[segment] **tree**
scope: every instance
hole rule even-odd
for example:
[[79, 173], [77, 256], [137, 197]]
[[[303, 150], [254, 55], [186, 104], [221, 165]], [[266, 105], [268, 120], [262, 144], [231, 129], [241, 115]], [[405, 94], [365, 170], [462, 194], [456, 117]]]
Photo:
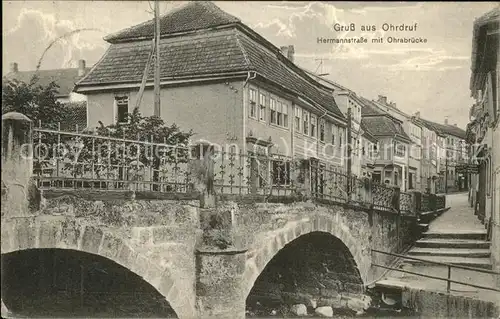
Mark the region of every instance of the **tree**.
[[56, 95], [59, 88], [55, 82], [51, 82], [47, 86], [43, 86], [38, 83], [38, 77], [34, 76], [31, 80], [29, 84], [15, 79], [8, 79], [3, 81], [2, 86], [2, 114], [10, 112], [18, 112], [24, 114], [36, 124], [40, 120], [43, 124], [44, 128], [49, 128], [53, 129], [57, 128], [57, 124], [64, 119], [65, 109], [61, 103], [57, 101]]
[[69, 152], [70, 160], [65, 164], [65, 169], [74, 177], [92, 174], [95, 179], [106, 180], [118, 180], [122, 181], [139, 180], [140, 170], [149, 169], [152, 174], [153, 190], [160, 190], [159, 183], [169, 174], [176, 174], [181, 175], [188, 172], [179, 172], [181, 165], [187, 163], [189, 155], [188, 149], [189, 139], [194, 135], [192, 131], [182, 132], [178, 126], [174, 124], [167, 126], [161, 118], [156, 116], [144, 117], [137, 108], [128, 117], [128, 121], [124, 123], [108, 125], [101, 124], [91, 135], [72, 138], [64, 144], [73, 147]]

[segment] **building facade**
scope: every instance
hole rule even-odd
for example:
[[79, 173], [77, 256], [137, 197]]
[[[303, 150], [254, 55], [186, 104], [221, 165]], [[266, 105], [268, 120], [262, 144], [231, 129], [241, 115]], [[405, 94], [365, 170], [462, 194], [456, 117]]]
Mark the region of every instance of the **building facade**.
[[425, 186], [422, 185], [421, 180], [421, 168], [422, 146], [422, 127], [420, 123], [412, 120], [411, 116], [403, 112], [397, 108], [395, 103], [387, 101], [387, 97], [380, 95], [377, 101], [371, 101], [373, 105], [374, 105], [380, 110], [387, 113], [402, 123], [402, 126], [404, 131], [411, 141], [407, 150], [408, 162], [408, 166], [405, 174], [406, 188], [408, 189], [425, 190]]
[[424, 191], [432, 193], [437, 193], [439, 188], [439, 166], [438, 155], [440, 151], [438, 143], [438, 134], [435, 129], [430, 126], [425, 124], [420, 117], [420, 112], [416, 112], [412, 118], [412, 122], [420, 124], [421, 130], [421, 164], [420, 162], [421, 170], [421, 187]]
[[358, 97], [356, 93], [341, 85], [311, 72], [305, 71], [317, 81], [331, 90], [338, 106], [342, 113], [347, 117], [349, 108], [351, 111], [351, 141], [350, 141], [352, 149], [351, 156], [351, 173], [359, 177], [366, 177], [370, 178], [373, 171], [374, 150], [376, 150], [377, 139], [365, 128], [361, 127], [363, 101]]
[[[500, 8], [498, 7], [475, 20], [473, 28], [473, 34], [470, 87], [471, 95], [476, 101], [470, 112], [471, 118], [467, 131], [467, 138], [472, 145], [470, 163], [477, 168], [477, 174], [472, 174], [471, 185], [471, 203], [475, 208], [476, 213], [488, 229], [491, 243], [491, 256], [493, 267], [496, 271], [500, 271], [500, 132], [499, 125], [500, 119], [499, 86], [500, 80], [499, 71], [499, 50]], [[496, 285], [500, 287], [500, 277]]]
[[[194, 130], [194, 142], [201, 141], [219, 145], [224, 151], [253, 152], [280, 157], [303, 158], [316, 158], [325, 166], [337, 170], [345, 170], [343, 158], [346, 142], [346, 118], [339, 109], [329, 89], [325, 88], [293, 63], [293, 48], [279, 49], [245, 25], [237, 18], [228, 14], [210, 2], [191, 2], [178, 10], [161, 17], [160, 22], [162, 32], [160, 44], [161, 62], [160, 116], [168, 123], [174, 123], [183, 130]], [[99, 122], [105, 125], [127, 121], [127, 116], [136, 106], [144, 117], [154, 115], [153, 72], [149, 73], [142, 99], [137, 100], [143, 74], [137, 70], [145, 70], [153, 36], [153, 20], [108, 36], [105, 38], [111, 45], [103, 57], [85, 77], [77, 83], [76, 92], [87, 95], [90, 126], [97, 126]], [[191, 19], [193, 15], [203, 17], [195, 21]]]
[[362, 112], [362, 127], [365, 127], [377, 140], [376, 154], [372, 176], [372, 180], [376, 182], [399, 187], [402, 191], [408, 190], [408, 181], [407, 181], [409, 162], [409, 148], [411, 144], [411, 139], [403, 130], [403, 123], [389, 114], [379, 110], [372, 101], [362, 98], [363, 103]]

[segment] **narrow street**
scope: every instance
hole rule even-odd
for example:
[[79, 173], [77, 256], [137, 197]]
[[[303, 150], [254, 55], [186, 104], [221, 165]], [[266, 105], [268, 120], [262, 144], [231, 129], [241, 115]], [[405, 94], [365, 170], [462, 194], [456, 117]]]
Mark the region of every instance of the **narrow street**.
[[[491, 269], [489, 247], [490, 243], [484, 240], [486, 236], [486, 230], [474, 214], [473, 209], [469, 206], [466, 193], [447, 195], [446, 206], [452, 208], [444, 213], [429, 224], [429, 229], [408, 253], [408, 256], [440, 262], [477, 268]], [[378, 285], [393, 287], [406, 287], [437, 291], [446, 291], [448, 282], [391, 270], [386, 275], [384, 280], [379, 281]], [[462, 269], [452, 268], [450, 279], [487, 287], [495, 287], [495, 275]], [[493, 301], [500, 303], [500, 294], [496, 292], [453, 283], [451, 283], [450, 294], [459, 295]], [[420, 262], [406, 260], [400, 264], [400, 269], [432, 276], [446, 278], [448, 270], [446, 266], [433, 265]]]

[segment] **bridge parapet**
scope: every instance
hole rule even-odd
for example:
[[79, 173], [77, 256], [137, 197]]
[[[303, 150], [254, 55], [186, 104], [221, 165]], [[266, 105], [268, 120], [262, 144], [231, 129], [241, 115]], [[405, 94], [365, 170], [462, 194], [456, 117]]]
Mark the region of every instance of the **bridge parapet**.
[[[189, 159], [187, 149], [166, 158], [165, 167], [141, 167], [143, 174], [138, 174], [139, 165], [110, 160], [103, 169], [102, 158], [87, 155], [66, 160], [57, 151], [50, 153], [50, 159], [40, 157], [39, 151], [22, 153], [20, 149], [32, 150], [30, 126], [11, 124], [3, 132], [9, 139], [10, 151], [2, 152], [2, 172], [12, 172], [1, 176], [6, 189], [2, 189], [2, 253], [31, 248], [75, 248], [115, 260], [141, 275], [169, 300], [180, 317], [189, 318], [196, 312], [203, 318], [235, 318], [244, 316], [245, 300], [258, 276], [278, 252], [298, 238], [313, 233], [325, 233], [339, 239], [349, 252], [341, 261], [355, 266], [357, 273], [338, 278], [359, 277], [362, 283], [350, 279], [343, 284], [352, 291], [359, 291], [379, 274], [379, 269], [371, 269], [371, 263], [386, 264], [391, 261], [388, 256], [372, 255], [371, 249], [398, 252], [416, 236], [414, 232], [422, 196], [414, 193], [401, 193], [398, 189], [376, 184], [366, 179], [359, 179], [320, 165], [313, 159], [298, 161], [286, 158], [263, 157], [257, 154], [217, 152], [205, 145]], [[45, 130], [35, 129], [38, 151], [45, 137], [49, 141], [57, 140], [68, 147], [93, 145], [96, 138], [105, 144], [151, 145], [157, 149], [170, 147], [162, 144], [120, 140], [83, 134]], [[18, 115], [1, 119], [7, 123], [31, 123]], [[12, 181], [21, 180], [23, 187], [16, 187]], [[445, 203], [434, 198], [434, 206]], [[119, 152], [114, 154], [123, 159], [128, 158]], [[37, 187], [33, 186], [32, 177], [37, 180]], [[96, 155], [96, 150], [92, 147], [90, 154]], [[15, 161], [24, 155], [25, 161]], [[274, 168], [263, 172], [262, 167]], [[33, 157], [36, 164], [33, 176]]]

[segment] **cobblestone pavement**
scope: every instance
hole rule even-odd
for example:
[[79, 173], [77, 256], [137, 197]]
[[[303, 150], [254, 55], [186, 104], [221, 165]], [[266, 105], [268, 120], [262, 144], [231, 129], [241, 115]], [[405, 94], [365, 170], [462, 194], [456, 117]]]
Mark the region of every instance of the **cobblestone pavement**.
[[446, 206], [452, 208], [441, 215], [429, 225], [429, 231], [438, 231], [457, 230], [464, 231], [485, 230], [484, 226], [474, 214], [473, 210], [468, 203], [468, 195], [465, 193], [458, 193], [460, 194], [446, 195]]
[[[429, 231], [436, 232], [452, 232], [484, 231], [484, 227], [474, 214], [472, 208], [468, 205], [467, 194], [459, 194], [447, 195], [446, 202], [446, 206], [452, 208], [444, 213], [429, 225]], [[385, 276], [384, 284], [386, 284], [439, 291], [446, 291], [446, 281], [438, 280], [410, 274], [394, 271], [389, 271]], [[451, 279], [487, 287], [494, 287], [494, 275], [454, 268], [451, 273]], [[460, 295], [478, 298], [485, 300], [489, 300], [500, 303], [500, 293], [493, 291], [452, 283], [451, 286], [451, 293], [455, 295]], [[447, 278], [447, 267], [443, 266], [417, 265], [403, 264], [401, 269], [437, 277]]]

